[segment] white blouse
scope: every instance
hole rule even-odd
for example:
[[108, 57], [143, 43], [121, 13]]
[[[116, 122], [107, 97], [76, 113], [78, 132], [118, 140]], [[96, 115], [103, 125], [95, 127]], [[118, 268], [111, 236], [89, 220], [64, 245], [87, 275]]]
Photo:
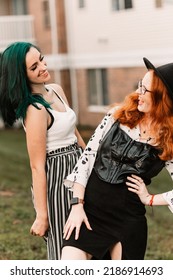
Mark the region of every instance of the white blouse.
[[[113, 111], [117, 108], [114, 108], [106, 115], [96, 129], [94, 133], [91, 137], [84, 151], [73, 170], [73, 172], [69, 175], [67, 177], [64, 182], [65, 186], [71, 190], [72, 190], [73, 185], [75, 181], [76, 182], [80, 184], [85, 187], [86, 187], [88, 180], [93, 168], [97, 153], [97, 152], [99, 145], [103, 138], [109, 130], [114, 122], [115, 121], [112, 115]], [[140, 130], [139, 126], [137, 126], [131, 129], [128, 127], [120, 124], [121, 129], [123, 129], [133, 140], [140, 141], [139, 134], [140, 136]], [[172, 213], [173, 213], [173, 190], [172, 190], [162, 194], [169, 206], [168, 206]], [[173, 160], [168, 160], [170, 161], [165, 162], [165, 167], [169, 173], [172, 179], [173, 179]]]

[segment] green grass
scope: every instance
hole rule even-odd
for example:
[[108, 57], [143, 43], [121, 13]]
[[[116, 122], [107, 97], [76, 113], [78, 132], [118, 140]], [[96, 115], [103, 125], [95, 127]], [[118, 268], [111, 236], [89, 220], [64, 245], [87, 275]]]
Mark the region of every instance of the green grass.
[[[149, 232], [148, 244], [146, 256], [146, 259], [173, 260], [173, 213], [169, 210], [167, 206], [154, 206], [152, 211], [151, 207], [147, 207], [147, 212]], [[172, 189], [173, 187], [172, 179], [170, 177], [167, 171], [164, 169], [159, 175], [153, 179], [152, 183], [152, 187], [149, 187], [151, 193], [157, 194], [158, 193], [162, 193]]]
[[6, 260], [35, 259], [46, 259], [46, 251], [44, 239], [38, 237], [34, 237], [30, 235], [29, 231], [35, 215], [33, 208], [30, 189], [31, 181], [31, 176], [29, 163], [25, 141], [25, 133], [21, 130], [7, 130], [3, 131], [0, 131], [0, 204], [0, 259]]
[[[31, 179], [31, 175], [25, 141], [25, 134], [23, 130], [12, 130], [8, 129], [0, 132], [0, 260], [20, 260], [22, 259], [27, 260], [46, 259], [46, 249], [45, 244], [42, 238], [31, 236], [29, 232], [30, 228], [35, 216], [32, 203], [30, 189]], [[173, 215], [166, 206], [162, 206], [158, 207], [153, 207], [154, 211], [154, 215], [152, 214], [151, 207], [147, 207], [147, 212], [149, 231], [148, 245], [146, 255], [146, 259], [160, 260], [164, 259], [168, 260], [173, 258]], [[165, 169], [163, 170], [158, 177], [153, 180], [153, 181], [150, 193], [155, 193], [164, 192], [172, 188], [172, 182]], [[86, 132], [81, 134], [91, 136], [91, 131]]]

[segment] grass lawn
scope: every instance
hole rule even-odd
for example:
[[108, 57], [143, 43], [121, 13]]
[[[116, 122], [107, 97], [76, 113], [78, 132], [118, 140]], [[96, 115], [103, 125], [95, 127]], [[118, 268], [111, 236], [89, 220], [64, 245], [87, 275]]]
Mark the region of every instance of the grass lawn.
[[[27, 260], [46, 259], [46, 251], [45, 244], [42, 238], [34, 237], [29, 234], [30, 227], [33, 221], [35, 216], [31, 199], [30, 187], [31, 181], [31, 175], [25, 141], [25, 134], [23, 130], [8, 130], [0, 131], [0, 260], [20, 260], [22, 259]], [[147, 212], [149, 231], [148, 245], [146, 255], [146, 259], [151, 259], [156, 260], [167, 259], [165, 260], [173, 259], [173, 215], [165, 205], [160, 207], [153, 207], [154, 213], [153, 215], [151, 207], [147, 207]], [[159, 176], [152, 181], [151, 193], [157, 193], [166, 191], [172, 189], [172, 182], [165, 170], [163, 170]], [[82, 130], [80, 133], [86, 136], [86, 130], [84, 134]]]
[[31, 181], [31, 175], [25, 141], [25, 134], [23, 130], [7, 130], [3, 131], [0, 131], [0, 204], [0, 259], [18, 260], [23, 259], [46, 259], [46, 251], [45, 244], [42, 238], [31, 236], [29, 232], [32, 223], [34, 219], [34, 212], [31, 197], [30, 187]]

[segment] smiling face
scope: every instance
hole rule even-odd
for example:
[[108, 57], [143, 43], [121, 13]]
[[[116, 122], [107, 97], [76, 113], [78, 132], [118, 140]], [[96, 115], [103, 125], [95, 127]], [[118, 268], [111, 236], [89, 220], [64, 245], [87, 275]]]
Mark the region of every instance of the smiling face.
[[29, 51], [26, 55], [26, 69], [28, 78], [31, 84], [31, 86], [35, 84], [38, 85], [38, 84], [42, 84], [46, 82], [50, 79], [50, 75], [47, 69], [47, 66], [43, 56], [41, 54], [36, 48], [32, 47], [31, 47]]
[[151, 92], [149, 92], [153, 90], [151, 90], [152, 80], [152, 72], [150, 71], [148, 71], [142, 80], [142, 85], [146, 90], [144, 94], [141, 93], [141, 88], [138, 88], [136, 92], [139, 93], [138, 102], [138, 110], [141, 112], [146, 113], [150, 113], [152, 109], [152, 103]]

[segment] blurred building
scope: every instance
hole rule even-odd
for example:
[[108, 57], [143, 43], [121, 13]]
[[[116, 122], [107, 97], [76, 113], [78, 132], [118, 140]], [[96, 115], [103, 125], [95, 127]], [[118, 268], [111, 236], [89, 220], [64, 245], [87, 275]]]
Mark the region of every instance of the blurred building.
[[52, 81], [61, 84], [65, 92], [70, 103], [76, 111], [79, 124], [84, 125], [90, 125], [95, 127], [105, 113], [105, 106], [114, 102], [118, 102], [123, 100], [124, 96], [135, 89], [138, 81], [142, 77], [146, 70], [143, 64], [142, 58], [146, 57], [156, 65], [167, 63], [173, 61], [173, 38], [172, 34], [173, 26], [173, 0], [98, 0], [0, 0], [0, 52], [10, 43], [16, 41], [28, 41], [37, 44], [45, 55], [47, 60], [49, 70], [51, 71]]

